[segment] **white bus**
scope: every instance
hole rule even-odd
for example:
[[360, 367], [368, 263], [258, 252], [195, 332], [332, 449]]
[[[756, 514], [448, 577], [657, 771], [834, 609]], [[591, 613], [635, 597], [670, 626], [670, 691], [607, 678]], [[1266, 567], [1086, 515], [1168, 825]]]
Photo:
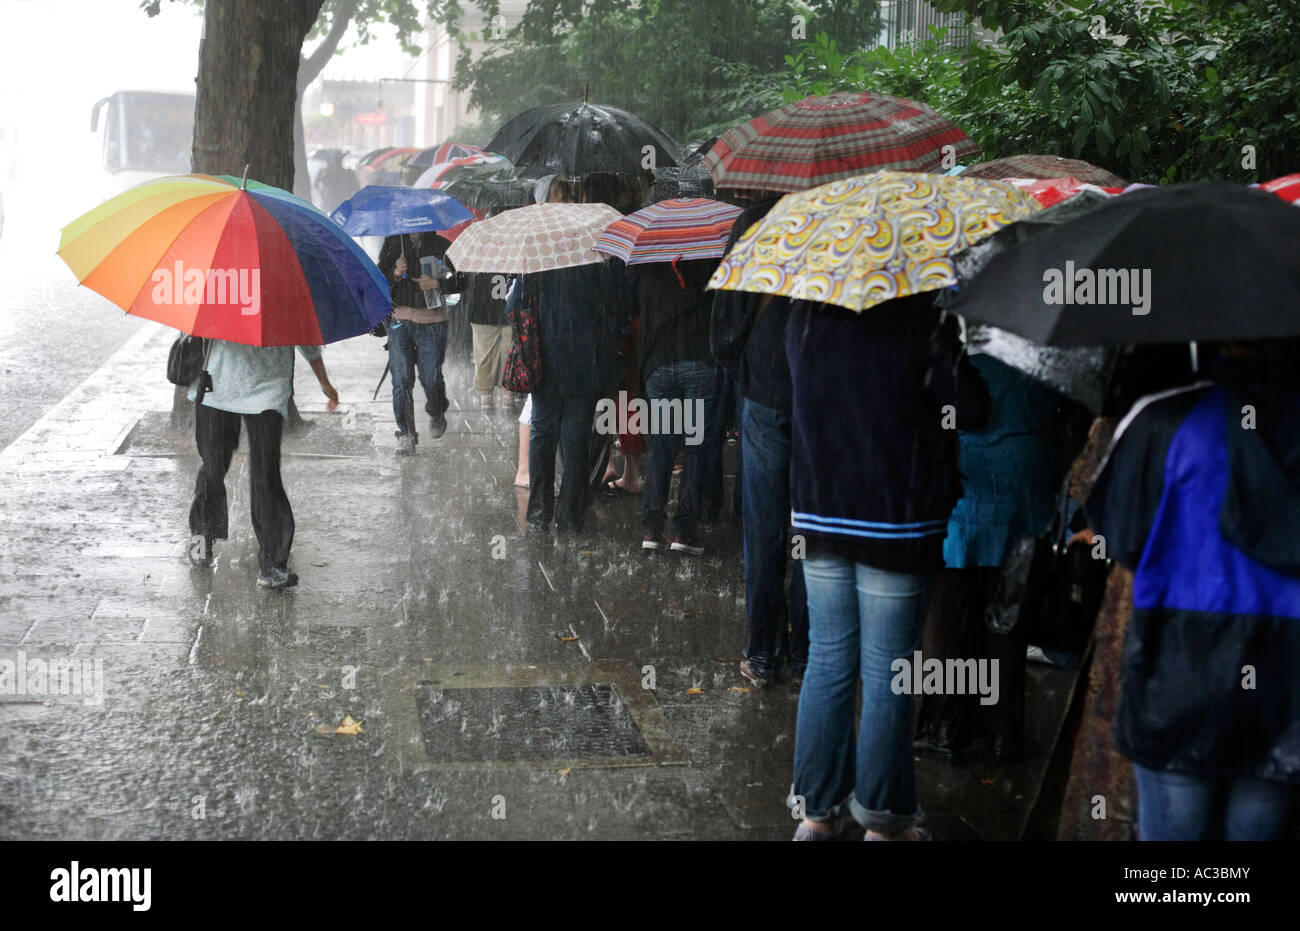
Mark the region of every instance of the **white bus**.
[[100, 161], [107, 179], [101, 193], [106, 198], [144, 181], [167, 175], [189, 173], [191, 166], [195, 97], [193, 93], [133, 90], [121, 90], [101, 99], [92, 108], [90, 128], [99, 140]]

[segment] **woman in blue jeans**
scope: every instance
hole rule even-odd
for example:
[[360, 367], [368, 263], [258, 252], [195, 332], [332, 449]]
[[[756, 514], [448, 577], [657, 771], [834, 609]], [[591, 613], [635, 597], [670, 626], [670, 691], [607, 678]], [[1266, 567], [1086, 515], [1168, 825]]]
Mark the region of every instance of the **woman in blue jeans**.
[[[867, 840], [926, 839], [916, 795], [911, 753], [913, 697], [897, 687], [899, 659], [910, 663], [919, 648], [931, 581], [942, 560], [942, 543], [951, 511], [960, 493], [955, 430], [980, 428], [988, 416], [988, 388], [962, 352], [955, 319], [942, 322], [928, 294], [893, 300], [861, 314], [833, 306], [794, 303], [785, 333], [793, 390], [790, 484], [794, 529], [808, 541], [804, 573], [810, 629], [809, 658], [799, 702], [791, 806], [802, 819], [795, 840], [828, 840], [837, 836], [850, 815], [865, 829]], [[853, 733], [855, 689], [860, 679], [863, 699], [859, 728]]]

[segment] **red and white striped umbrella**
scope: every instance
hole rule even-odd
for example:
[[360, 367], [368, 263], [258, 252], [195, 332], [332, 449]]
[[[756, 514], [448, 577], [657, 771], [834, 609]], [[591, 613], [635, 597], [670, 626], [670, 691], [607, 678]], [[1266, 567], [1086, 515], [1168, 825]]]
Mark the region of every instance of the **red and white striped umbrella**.
[[1300, 173], [1296, 173], [1277, 178], [1261, 184], [1260, 187], [1291, 203], [1300, 205]]
[[613, 222], [595, 243], [593, 249], [619, 258], [629, 265], [722, 257], [735, 220], [742, 208], [706, 198], [675, 199], [657, 202]]
[[432, 187], [445, 180], [450, 180], [455, 170], [471, 165], [475, 166], [482, 165], [494, 170], [512, 168], [511, 163], [501, 155], [483, 154], [471, 155], [433, 164], [422, 173], [412, 186], [417, 187]]
[[475, 145], [453, 142], [446, 142], [440, 145], [423, 149], [414, 155], [408, 164], [414, 167], [423, 167], [456, 159], [484, 153], [483, 149]]
[[604, 204], [542, 203], [509, 210], [471, 225], [463, 231], [448, 250], [447, 256], [458, 271], [512, 274], [527, 274], [596, 263], [604, 260], [592, 247], [597, 239], [611, 223], [621, 217], [617, 210]]
[[721, 134], [703, 160], [717, 188], [744, 189], [787, 193], [816, 187], [828, 182], [883, 169], [929, 172], [978, 154], [981, 150], [958, 126], [923, 103], [881, 94], [841, 92], [825, 96], [815, 96], [781, 107]]

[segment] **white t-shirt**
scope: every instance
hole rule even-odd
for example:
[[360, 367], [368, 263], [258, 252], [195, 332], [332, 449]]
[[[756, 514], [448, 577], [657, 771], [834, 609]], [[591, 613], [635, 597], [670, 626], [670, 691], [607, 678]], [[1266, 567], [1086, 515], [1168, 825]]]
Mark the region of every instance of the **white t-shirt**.
[[[215, 339], [212, 344], [207, 369], [212, 379], [213, 389], [205, 394], [203, 402], [206, 406], [235, 413], [255, 414], [272, 409], [287, 419], [293, 374], [293, 346], [257, 347]], [[298, 350], [309, 363], [322, 356], [322, 346], [298, 346]], [[192, 402], [197, 396], [197, 380], [189, 389], [189, 398]]]

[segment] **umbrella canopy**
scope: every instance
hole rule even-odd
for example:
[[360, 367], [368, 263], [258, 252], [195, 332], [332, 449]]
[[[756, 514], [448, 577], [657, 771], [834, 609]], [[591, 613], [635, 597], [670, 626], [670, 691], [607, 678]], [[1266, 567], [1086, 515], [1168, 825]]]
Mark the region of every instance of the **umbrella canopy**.
[[834, 180], [856, 176], [877, 168], [924, 172], [941, 168], [946, 154], [956, 158], [979, 154], [979, 148], [954, 123], [924, 104], [881, 94], [840, 92], [826, 96], [814, 96], [782, 107], [726, 131], [710, 148], [703, 161], [717, 188], [746, 189], [786, 193], [808, 189]]
[[657, 169], [654, 173], [654, 182], [652, 192], [652, 201], [658, 201], [677, 198], [711, 198], [715, 191], [712, 177], [701, 163]]
[[988, 161], [971, 166], [962, 172], [968, 177], [1002, 180], [1013, 178], [1046, 179], [1069, 177], [1102, 187], [1124, 187], [1125, 181], [1107, 170], [1082, 160], [1065, 158], [1054, 155], [1022, 154]]
[[1274, 195], [1237, 184], [1204, 183], [1135, 190], [1019, 244], [994, 257], [959, 293], [952, 310], [972, 319], [993, 324], [1045, 345], [1068, 346], [1168, 343], [1196, 341], [1269, 339], [1300, 335], [1300, 213]]
[[722, 256], [734, 222], [741, 212], [739, 207], [704, 198], [670, 199], [653, 204], [613, 222], [594, 244], [593, 249], [620, 258], [628, 265], [683, 260], [718, 258]]
[[710, 280], [709, 288], [766, 293], [838, 305], [859, 311], [895, 298], [946, 287], [956, 281], [950, 255], [1041, 208], [1031, 197], [1001, 182], [917, 173], [885, 171], [843, 180], [783, 197], [762, 220], [741, 236]]
[[1032, 196], [1044, 207], [1051, 207], [1072, 198], [1085, 191], [1106, 194], [1117, 194], [1122, 192], [1123, 188], [1119, 186], [1103, 187], [1081, 181], [1072, 177], [1045, 179], [1007, 178], [1001, 179]]
[[447, 142], [440, 145], [425, 148], [417, 152], [406, 164], [411, 167], [424, 167], [484, 153], [482, 148], [470, 144]]
[[[972, 322], [967, 328], [967, 343], [973, 351], [983, 352], [1034, 378], [1095, 412], [1102, 410], [1116, 361], [1116, 351], [1097, 347], [1060, 348], [1042, 346], [1002, 329]], [[1096, 209], [1110, 200], [1111, 196], [1095, 186], [1087, 185], [1074, 196], [1008, 226], [952, 256], [957, 280], [955, 293], [959, 294], [995, 256], [1045, 231]], [[953, 300], [940, 300], [943, 305], [950, 305]], [[954, 292], [944, 292], [944, 299]]]
[[1262, 189], [1274, 194], [1287, 202], [1300, 205], [1300, 172], [1280, 177], [1259, 185]]
[[534, 203], [533, 189], [534, 181], [527, 179], [519, 179], [504, 175], [462, 175], [458, 173], [452, 180], [438, 182], [439, 189], [452, 196], [470, 208], [479, 210], [522, 207]]
[[449, 248], [447, 256], [459, 272], [485, 272], [509, 274], [527, 274], [600, 262], [604, 258], [591, 248], [602, 232], [621, 215], [616, 210], [603, 204], [544, 203], [513, 209], [470, 225]]
[[427, 188], [412, 188], [396, 186], [368, 185], [347, 199], [330, 216], [351, 236], [386, 236], [411, 232], [442, 231], [474, 219], [474, 215], [460, 202], [444, 192]]
[[525, 173], [534, 175], [555, 174], [578, 176], [598, 172], [628, 173], [675, 165], [676, 143], [658, 128], [630, 112], [612, 106], [585, 103], [555, 105], [531, 109], [513, 118], [498, 130], [487, 146], [489, 151], [503, 154]]
[[363, 184], [400, 184], [402, 180], [402, 169], [409, 157], [417, 151], [414, 147], [397, 147], [381, 154], [361, 167], [359, 171]]
[[413, 183], [413, 187], [428, 187], [463, 176], [474, 176], [480, 174], [512, 174], [513, 168], [509, 160], [500, 155], [485, 154], [471, 155], [433, 164], [423, 171]]
[[78, 218], [62, 230], [59, 253], [80, 282], [131, 313], [195, 335], [254, 345], [319, 345], [367, 333], [391, 311], [388, 283], [353, 239], [316, 207], [282, 190], [250, 181], [244, 191], [237, 179], [195, 174], [160, 178], [131, 188]]

